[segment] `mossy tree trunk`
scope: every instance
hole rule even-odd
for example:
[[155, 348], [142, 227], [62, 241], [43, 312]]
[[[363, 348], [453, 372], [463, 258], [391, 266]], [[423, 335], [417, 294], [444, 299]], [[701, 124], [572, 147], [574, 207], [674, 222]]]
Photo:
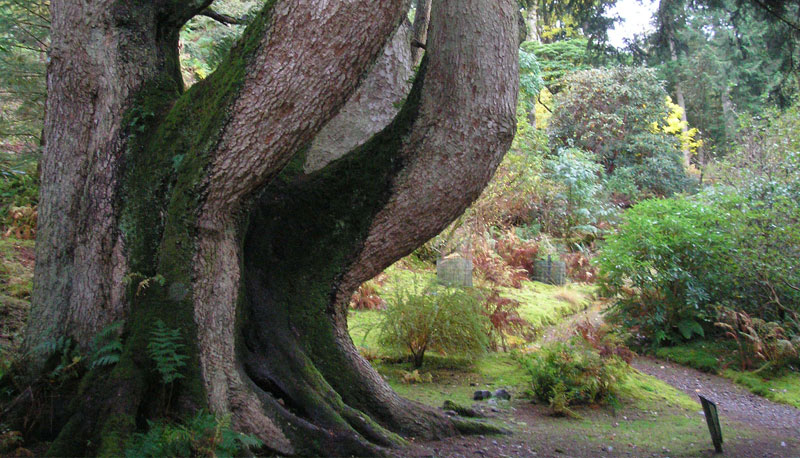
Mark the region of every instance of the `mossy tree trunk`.
[[[67, 335], [83, 350], [106, 325], [124, 320], [124, 351], [117, 365], [88, 371], [74, 390], [71, 406], [52, 426], [52, 455], [118, 454], [126, 436], [165, 411], [178, 416], [204, 408], [230, 417], [236, 429], [259, 436], [269, 450], [282, 454], [374, 455], [403, 442], [402, 436], [433, 438], [455, 433], [458, 425], [434, 410], [400, 398], [356, 351], [346, 329], [346, 305], [356, 287], [439, 232], [476, 198], [496, 168], [514, 136], [517, 83], [516, 3], [512, 0], [439, 0], [433, 3], [426, 57], [408, 99], [392, 124], [364, 144], [311, 173], [308, 143], [342, 106], [404, 18], [406, 0], [327, 2], [304, 0], [269, 0], [219, 70], [183, 93], [176, 46], [179, 27], [211, 2], [110, 0], [79, 3], [53, 0], [53, 25], [40, 222], [33, 308], [25, 346], [31, 352], [32, 371], [43, 370], [40, 343]], [[190, 360], [167, 400], [147, 353], [147, 342], [157, 319], [180, 331]]]

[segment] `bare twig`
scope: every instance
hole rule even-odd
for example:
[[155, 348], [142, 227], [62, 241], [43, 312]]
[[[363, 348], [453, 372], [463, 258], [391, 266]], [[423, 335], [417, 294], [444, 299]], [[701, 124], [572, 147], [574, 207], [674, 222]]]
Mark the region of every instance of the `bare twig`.
[[794, 286], [790, 284], [787, 280], [784, 279], [782, 280], [785, 285], [793, 290], [800, 292], [800, 287]]

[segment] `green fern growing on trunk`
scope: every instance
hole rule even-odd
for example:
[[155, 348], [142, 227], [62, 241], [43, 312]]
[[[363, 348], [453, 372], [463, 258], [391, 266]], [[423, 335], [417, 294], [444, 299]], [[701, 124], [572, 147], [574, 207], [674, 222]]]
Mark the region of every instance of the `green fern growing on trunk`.
[[163, 321], [157, 320], [154, 324], [150, 339], [147, 346], [148, 354], [155, 364], [164, 385], [168, 385], [178, 379], [183, 378], [183, 376], [180, 372], [181, 368], [186, 365], [185, 361], [188, 357], [180, 352], [185, 345], [181, 342], [181, 336], [179, 330], [167, 327]]

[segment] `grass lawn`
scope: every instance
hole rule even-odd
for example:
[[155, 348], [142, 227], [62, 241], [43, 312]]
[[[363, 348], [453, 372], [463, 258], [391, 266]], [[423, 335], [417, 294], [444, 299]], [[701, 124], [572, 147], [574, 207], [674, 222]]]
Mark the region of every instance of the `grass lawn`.
[[591, 299], [595, 286], [570, 283], [564, 286], [556, 286], [530, 281], [523, 281], [521, 289], [503, 288], [502, 292], [504, 297], [518, 301], [520, 305], [519, 312], [521, 317], [530, 323], [534, 331], [538, 332], [548, 326], [557, 324], [563, 319], [585, 309], [591, 304]]

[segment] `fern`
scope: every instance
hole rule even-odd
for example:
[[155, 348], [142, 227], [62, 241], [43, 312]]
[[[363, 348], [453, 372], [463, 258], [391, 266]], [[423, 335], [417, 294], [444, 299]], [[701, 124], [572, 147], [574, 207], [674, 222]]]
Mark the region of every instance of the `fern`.
[[71, 338], [63, 335], [56, 339], [50, 339], [37, 346], [34, 351], [43, 355], [49, 360], [56, 357], [57, 364], [48, 376], [51, 380], [56, 381], [67, 379], [77, 374], [77, 371], [83, 360], [83, 357]]
[[200, 411], [183, 425], [163, 422], [148, 422], [149, 430], [143, 434], [135, 434], [125, 450], [125, 457], [198, 456], [229, 457], [241, 455], [245, 449], [256, 449], [263, 446], [263, 442], [254, 436], [238, 433], [231, 428], [229, 417], [217, 418], [208, 412]]
[[72, 339], [63, 335], [56, 339], [50, 339], [43, 342], [36, 347], [36, 352], [44, 355], [48, 357], [57, 354], [66, 352], [72, 345]]
[[116, 322], [104, 328], [92, 341], [90, 347], [91, 354], [90, 357], [90, 369], [113, 365], [119, 362], [121, 353], [123, 349], [119, 333], [123, 323], [121, 322]]
[[180, 330], [167, 327], [163, 321], [157, 320], [154, 325], [147, 348], [149, 357], [155, 362], [157, 370], [161, 376], [162, 382], [166, 385], [171, 383], [183, 377], [179, 370], [186, 365], [185, 361], [189, 357], [181, 353], [184, 346], [181, 342]]

